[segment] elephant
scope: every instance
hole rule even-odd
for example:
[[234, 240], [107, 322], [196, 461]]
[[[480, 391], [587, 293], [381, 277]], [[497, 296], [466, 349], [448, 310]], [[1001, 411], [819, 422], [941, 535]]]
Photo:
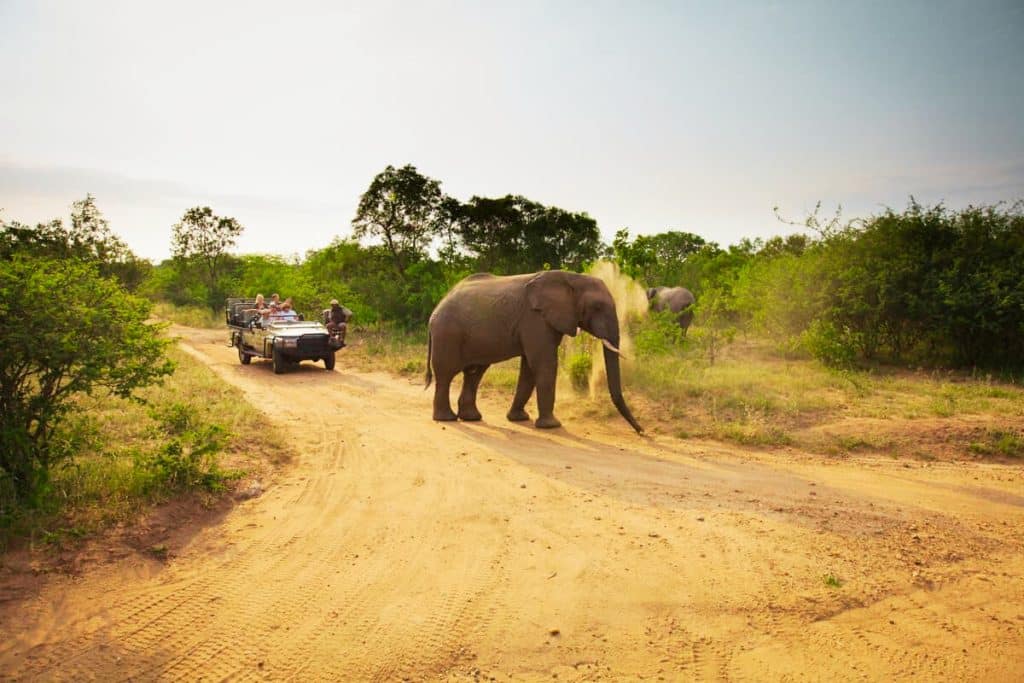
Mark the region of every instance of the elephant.
[[684, 336], [693, 319], [692, 307], [695, 302], [695, 298], [691, 291], [683, 287], [655, 287], [647, 290], [647, 298], [650, 303], [650, 310], [657, 311], [664, 311], [668, 310], [678, 314], [677, 322]]
[[[531, 419], [524, 407], [536, 388], [539, 415], [534, 423], [537, 428], [555, 428], [561, 425], [553, 412], [558, 361], [557, 350], [564, 335], [575, 336], [581, 328], [602, 341], [609, 394], [618, 411], [639, 434], [643, 431], [623, 399], [619, 361], [620, 335], [615, 303], [606, 285], [599, 279], [588, 275], [555, 270], [530, 274], [503, 276], [481, 273], [469, 276], [454, 286], [433, 311], [428, 326], [428, 352], [425, 389], [436, 375], [432, 418], [437, 421], [476, 421], [482, 419], [476, 404], [477, 391], [482, 377], [491, 364], [519, 356], [520, 366], [518, 381], [511, 407], [506, 416], [509, 421], [525, 421]], [[456, 414], [452, 411], [449, 393], [452, 380], [460, 371], [464, 376]]]

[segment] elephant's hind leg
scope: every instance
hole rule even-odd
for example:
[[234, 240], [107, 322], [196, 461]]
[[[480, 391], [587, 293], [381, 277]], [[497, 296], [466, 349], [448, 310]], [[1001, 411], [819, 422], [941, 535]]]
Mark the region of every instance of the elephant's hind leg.
[[435, 371], [435, 391], [433, 405], [433, 419], [436, 421], [452, 421], [456, 420], [456, 414], [452, 411], [450, 403], [450, 387], [453, 377], [453, 373], [446, 371]]
[[524, 408], [526, 404], [533, 392], [535, 387], [535, 381], [533, 373], [525, 356], [522, 356], [520, 360], [520, 370], [516, 389], [513, 401], [510, 409], [506, 416], [509, 421], [526, 421], [531, 418]]
[[489, 365], [473, 365], [463, 369], [463, 384], [458, 403], [458, 419], [465, 421], [478, 421], [483, 418], [476, 405], [477, 391], [482, 378]]

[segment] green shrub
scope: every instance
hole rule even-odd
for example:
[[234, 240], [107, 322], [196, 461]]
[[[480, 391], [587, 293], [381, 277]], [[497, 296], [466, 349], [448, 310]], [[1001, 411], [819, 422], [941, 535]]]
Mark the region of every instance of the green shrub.
[[589, 351], [584, 349], [569, 354], [566, 360], [566, 365], [572, 385], [577, 391], [586, 391], [589, 387], [589, 383], [593, 365], [593, 361], [592, 356]]
[[223, 490], [225, 482], [239, 475], [234, 472], [227, 472], [219, 469], [218, 456], [230, 435], [225, 428], [217, 424], [206, 424], [193, 405], [178, 402], [174, 402], [151, 410], [151, 415], [157, 422], [156, 433], [170, 439], [154, 450], [137, 456], [136, 465], [150, 475], [149, 486], [151, 490], [179, 490], [199, 488], [214, 492]]
[[802, 346], [810, 355], [827, 366], [839, 369], [852, 368], [857, 355], [857, 349], [853, 336], [846, 330], [841, 330], [832, 322], [821, 320], [814, 320], [800, 336]]
[[684, 345], [685, 337], [677, 322], [678, 314], [668, 311], [656, 312], [652, 311], [634, 327], [633, 336], [638, 356], [643, 357], [657, 356], [680, 351]]

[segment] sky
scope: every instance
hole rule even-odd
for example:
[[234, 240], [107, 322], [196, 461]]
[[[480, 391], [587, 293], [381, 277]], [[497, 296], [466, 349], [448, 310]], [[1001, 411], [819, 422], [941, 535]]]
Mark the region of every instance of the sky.
[[820, 201], [829, 213], [839, 204], [848, 218], [905, 206], [909, 198], [956, 207], [1024, 198], [1024, 5], [1017, 1], [775, 2], [574, 2], [567, 0], [490, 2], [23, 2], [0, 0], [0, 218], [32, 223], [68, 216], [71, 203], [91, 192], [113, 228], [138, 255], [157, 260], [169, 256], [171, 227], [192, 206], [207, 205], [245, 225], [238, 253], [301, 254], [349, 235], [359, 196], [385, 166], [412, 164], [457, 199], [514, 194], [595, 217], [606, 242], [622, 227], [633, 235], [685, 229], [722, 244], [792, 232], [772, 211], [799, 221]]

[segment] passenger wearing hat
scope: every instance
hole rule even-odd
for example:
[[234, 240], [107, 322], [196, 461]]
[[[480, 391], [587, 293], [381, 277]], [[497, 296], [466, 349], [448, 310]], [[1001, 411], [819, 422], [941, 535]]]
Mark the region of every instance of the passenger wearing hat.
[[344, 346], [344, 342], [347, 330], [347, 323], [353, 315], [352, 311], [341, 305], [337, 299], [332, 299], [330, 303], [331, 307], [323, 312], [323, 316], [328, 330], [332, 336], [337, 336]]

